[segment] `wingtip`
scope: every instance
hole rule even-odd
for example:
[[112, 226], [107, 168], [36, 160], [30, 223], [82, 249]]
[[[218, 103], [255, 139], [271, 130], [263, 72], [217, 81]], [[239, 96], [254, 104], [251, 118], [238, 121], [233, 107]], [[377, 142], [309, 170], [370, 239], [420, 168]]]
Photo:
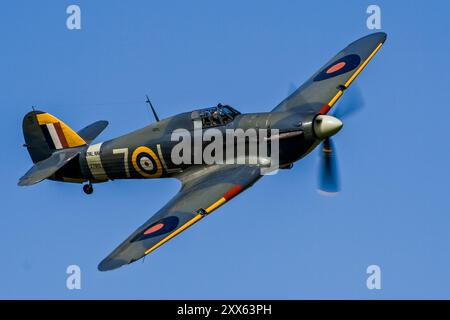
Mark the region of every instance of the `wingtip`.
[[22, 177], [22, 179], [21, 177], [17, 183], [17, 185], [21, 187], [33, 185], [32, 184], [38, 183], [33, 181], [32, 181], [27, 177]]
[[387, 33], [383, 32], [377, 32], [370, 34], [363, 38], [371, 38], [375, 39], [377, 43], [384, 43], [386, 41], [387, 37]]
[[382, 43], [382, 44], [386, 41], [387, 37], [387, 33], [383, 32], [376, 32], [367, 35], [361, 38], [356, 40], [349, 45], [349, 47], [353, 45], [355, 45], [365, 41], [373, 41], [377, 44]]
[[114, 268], [112, 268], [107, 264], [103, 262], [105, 261], [103, 261], [98, 264], [97, 268], [100, 272], [104, 272], [114, 270]]
[[105, 267], [101, 262], [97, 267], [98, 271], [103, 272], [109, 271], [113, 269], [109, 269]]
[[98, 270], [102, 272], [114, 270], [119, 268], [128, 263], [125, 262], [125, 261], [108, 258], [106, 258], [100, 262], [97, 267]]
[[387, 37], [387, 33], [383, 32], [378, 32], [374, 34], [377, 35], [381, 38], [380, 39], [381, 43], [384, 43], [386, 41]]

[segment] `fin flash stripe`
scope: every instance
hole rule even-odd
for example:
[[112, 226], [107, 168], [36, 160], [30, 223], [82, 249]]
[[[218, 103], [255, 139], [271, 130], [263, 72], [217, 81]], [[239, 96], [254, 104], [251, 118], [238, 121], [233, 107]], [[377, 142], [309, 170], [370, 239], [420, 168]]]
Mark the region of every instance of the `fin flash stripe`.
[[[197, 214], [195, 217], [188, 221], [186, 223], [169, 235], [161, 240], [145, 252], [145, 256], [146, 255], [153, 251], [160, 246], [168, 241], [200, 220], [205, 217], [205, 214]], [[204, 210], [208, 214], [210, 213], [238, 194], [244, 190], [240, 185], [236, 185], [229, 189], [224, 195], [224, 196]]]
[[55, 149], [59, 149], [82, 146], [87, 143], [74, 131], [66, 124], [60, 120], [50, 114], [46, 113], [42, 113], [36, 115], [37, 120], [50, 147]]

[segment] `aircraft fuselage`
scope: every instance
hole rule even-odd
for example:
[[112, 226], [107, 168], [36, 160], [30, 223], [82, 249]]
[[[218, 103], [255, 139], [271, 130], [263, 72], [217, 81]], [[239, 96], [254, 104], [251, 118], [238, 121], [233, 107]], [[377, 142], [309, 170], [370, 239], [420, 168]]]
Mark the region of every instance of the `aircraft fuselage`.
[[[76, 161], [74, 161], [56, 172], [52, 179], [67, 182], [80, 182], [89, 181], [95, 183], [118, 179], [128, 179], [161, 178], [172, 177], [192, 166], [206, 164], [196, 162], [193, 155], [189, 163], [174, 163], [172, 155], [173, 148], [178, 144], [180, 140], [172, 141], [175, 130], [183, 129], [192, 135], [192, 145], [194, 149], [194, 140], [200, 138], [202, 153], [211, 142], [195, 135], [194, 112], [187, 112], [160, 121], [114, 139], [86, 146]], [[212, 128], [223, 135], [223, 147], [227, 148], [227, 130], [233, 130], [240, 129], [244, 131], [251, 129], [257, 130], [264, 129], [268, 130], [275, 129], [279, 130], [279, 164], [281, 168], [287, 167], [310, 152], [321, 141], [313, 133], [312, 123], [314, 116], [286, 112], [239, 114], [231, 122], [209, 128], [202, 128], [204, 134]], [[258, 142], [264, 139], [258, 135]], [[268, 141], [269, 150], [272, 142]], [[235, 148], [237, 143], [233, 141]]]

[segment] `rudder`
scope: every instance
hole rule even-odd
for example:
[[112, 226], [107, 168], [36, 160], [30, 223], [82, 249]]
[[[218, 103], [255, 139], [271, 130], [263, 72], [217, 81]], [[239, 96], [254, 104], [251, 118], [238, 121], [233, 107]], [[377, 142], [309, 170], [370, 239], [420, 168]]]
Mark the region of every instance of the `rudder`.
[[82, 138], [65, 123], [52, 115], [48, 113], [40, 111], [33, 111], [26, 114], [23, 120], [23, 133], [27, 149], [34, 163], [41, 161], [51, 156], [54, 151], [62, 149], [76, 147], [86, 145], [86, 141]]

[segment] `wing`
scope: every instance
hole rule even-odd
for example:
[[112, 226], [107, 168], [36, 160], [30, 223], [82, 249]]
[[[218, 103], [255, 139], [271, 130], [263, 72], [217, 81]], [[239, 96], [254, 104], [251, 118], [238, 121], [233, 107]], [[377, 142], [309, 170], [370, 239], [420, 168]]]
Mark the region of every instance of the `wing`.
[[115, 269], [140, 259], [203, 218], [257, 181], [261, 176], [259, 167], [246, 165], [224, 165], [207, 167], [186, 171], [179, 177], [182, 182], [182, 187], [176, 196], [169, 201], [166, 205], [128, 237], [124, 242], [99, 264], [98, 269], [104, 271]]
[[381, 32], [369, 35], [358, 40], [352, 43], [340, 52], [326, 64], [315, 74], [300, 87], [271, 111], [289, 111], [310, 113], [317, 114], [317, 113], [326, 114], [330, 109], [338, 100], [354, 80], [378, 51], [386, 39], [386, 34]]

